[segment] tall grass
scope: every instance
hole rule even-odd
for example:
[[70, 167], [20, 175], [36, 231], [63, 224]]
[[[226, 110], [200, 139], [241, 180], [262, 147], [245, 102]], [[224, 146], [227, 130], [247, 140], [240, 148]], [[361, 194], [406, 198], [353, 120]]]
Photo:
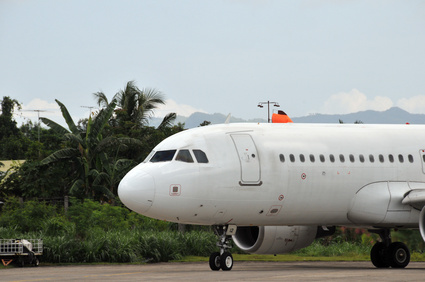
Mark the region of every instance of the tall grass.
[[38, 232], [21, 233], [5, 228], [0, 228], [0, 238], [43, 238], [44, 250], [40, 261], [52, 263], [81, 263], [104, 262], [163, 262], [180, 259], [184, 256], [190, 255], [199, 256], [209, 256], [209, 254], [216, 250], [216, 238], [214, 234], [203, 231], [190, 231], [183, 234], [176, 231], [169, 231], [117, 230], [106, 231], [96, 228], [87, 231], [88, 236], [83, 239], [77, 237], [75, 233], [71, 233], [53, 236]]
[[309, 246], [303, 249], [299, 250], [293, 253], [301, 256], [316, 257], [323, 256], [327, 257], [346, 256], [369, 255], [371, 248], [371, 246], [361, 244], [357, 243], [347, 242], [337, 242], [326, 245], [324, 245], [319, 241], [317, 240]]
[[[130, 211], [123, 207], [102, 204], [88, 200], [81, 202], [74, 199], [67, 214], [43, 203], [37, 203], [29, 201], [24, 204], [12, 200], [10, 205], [4, 208], [0, 216], [0, 238], [14, 238], [43, 239], [44, 245], [44, 251], [40, 261], [52, 263], [133, 262], [163, 262], [171, 260], [178, 260], [185, 256], [200, 256], [207, 257], [213, 252], [218, 250], [216, 244], [217, 238], [209, 228], [188, 225], [187, 232], [181, 233], [177, 231], [177, 224], [151, 219]], [[340, 231], [333, 236], [315, 241], [312, 245], [295, 253], [301, 256], [315, 257], [320, 256], [351, 256], [369, 254], [371, 248], [377, 237], [366, 234], [359, 235], [355, 232]], [[411, 242], [421, 238], [408, 232], [396, 235], [402, 237]], [[233, 247], [231, 253], [241, 253], [240, 249]]]

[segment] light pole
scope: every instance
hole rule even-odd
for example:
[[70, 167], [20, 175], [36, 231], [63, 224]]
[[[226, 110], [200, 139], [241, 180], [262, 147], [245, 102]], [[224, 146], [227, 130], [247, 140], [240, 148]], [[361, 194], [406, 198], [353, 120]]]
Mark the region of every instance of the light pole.
[[268, 110], [268, 123], [270, 123], [270, 104], [271, 104], [276, 107], [280, 107], [279, 103], [277, 102], [272, 102], [269, 101], [265, 102], [259, 102], [257, 106], [261, 108], [265, 107], [262, 105], [267, 104]]

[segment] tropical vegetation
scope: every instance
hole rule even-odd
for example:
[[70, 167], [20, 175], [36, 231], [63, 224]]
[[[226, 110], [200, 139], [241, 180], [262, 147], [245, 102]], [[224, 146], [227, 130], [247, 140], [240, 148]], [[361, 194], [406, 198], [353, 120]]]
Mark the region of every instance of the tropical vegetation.
[[141, 162], [154, 147], [165, 138], [184, 129], [184, 124], [174, 125], [175, 113], [168, 114], [157, 128], [149, 126], [149, 120], [157, 106], [165, 103], [163, 94], [154, 89], [146, 89], [140, 90], [133, 81], [129, 81], [124, 89], [115, 94], [110, 103], [105, 94], [101, 92], [94, 93], [93, 97], [101, 108], [86, 119], [75, 123], [65, 105], [56, 99], [67, 127], [63, 127], [59, 122], [46, 118], [40, 119], [49, 129], [28, 121], [19, 128], [13, 118], [13, 110], [20, 107], [19, 102], [9, 97], [4, 97], [2, 101], [2, 113], [0, 117], [0, 160], [15, 159], [27, 159], [23, 165], [14, 167], [0, 183], [0, 197], [13, 196], [28, 198], [44, 198], [72, 196], [82, 199], [93, 199], [106, 202], [117, 202], [117, 188], [120, 180], [132, 167]]

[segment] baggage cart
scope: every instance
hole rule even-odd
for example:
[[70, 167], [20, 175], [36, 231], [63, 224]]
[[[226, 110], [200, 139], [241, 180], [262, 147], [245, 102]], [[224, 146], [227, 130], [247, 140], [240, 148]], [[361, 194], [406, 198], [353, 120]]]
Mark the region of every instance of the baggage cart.
[[42, 239], [0, 239], [0, 258], [4, 266], [6, 266], [13, 262], [18, 264], [19, 266], [23, 266], [27, 264], [35, 266], [39, 266], [39, 260], [37, 256], [42, 255], [43, 251], [43, 243]]

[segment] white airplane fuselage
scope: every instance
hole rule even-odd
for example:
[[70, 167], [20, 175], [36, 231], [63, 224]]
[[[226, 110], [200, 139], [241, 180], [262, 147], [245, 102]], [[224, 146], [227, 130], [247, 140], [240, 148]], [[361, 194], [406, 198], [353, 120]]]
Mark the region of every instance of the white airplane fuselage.
[[[132, 210], [149, 217], [183, 224], [254, 226], [307, 225], [322, 226], [358, 226], [382, 228], [389, 227], [418, 228], [420, 209], [401, 203], [408, 191], [425, 189], [424, 151], [425, 147], [425, 126], [416, 125], [310, 124], [227, 124], [202, 127], [185, 131], [171, 136], [155, 147], [154, 152], [175, 152], [171, 159], [151, 162], [152, 155], [129, 172], [121, 181], [118, 191], [121, 201]], [[193, 162], [176, 160], [180, 150], [188, 150]], [[199, 162], [193, 150], [204, 152], [208, 160]]]

